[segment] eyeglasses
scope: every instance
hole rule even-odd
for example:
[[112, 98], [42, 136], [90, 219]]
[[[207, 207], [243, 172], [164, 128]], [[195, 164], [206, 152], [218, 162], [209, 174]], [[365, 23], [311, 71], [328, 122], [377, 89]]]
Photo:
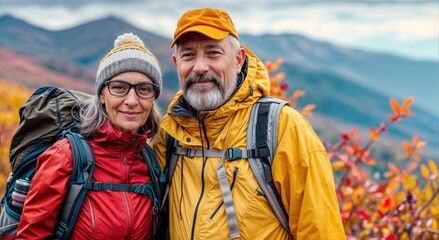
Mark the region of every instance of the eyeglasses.
[[131, 84], [125, 81], [121, 80], [110, 80], [105, 82], [105, 86], [106, 84], [108, 86], [108, 90], [111, 95], [120, 97], [125, 96], [128, 94], [132, 87], [133, 88], [134, 88], [136, 93], [139, 98], [148, 99], [155, 97], [159, 86], [156, 84], [148, 82], [142, 82], [135, 84]]

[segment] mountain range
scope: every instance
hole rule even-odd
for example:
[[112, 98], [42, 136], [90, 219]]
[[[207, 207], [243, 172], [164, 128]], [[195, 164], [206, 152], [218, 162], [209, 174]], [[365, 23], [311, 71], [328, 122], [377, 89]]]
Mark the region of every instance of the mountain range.
[[[358, 127], [364, 134], [372, 126], [378, 126], [381, 121], [385, 121], [390, 110], [389, 98], [394, 97], [400, 102], [411, 95], [416, 98], [412, 110], [415, 116], [393, 126], [385, 137], [386, 145], [391, 146], [389, 151], [399, 152], [401, 140], [410, 140], [413, 134], [428, 142], [428, 155], [437, 158], [439, 154], [438, 124], [439, 108], [439, 73], [438, 62], [413, 60], [392, 55], [342, 47], [326, 42], [316, 41], [297, 34], [265, 35], [254, 36], [241, 34], [240, 42], [252, 50], [264, 61], [282, 58], [284, 63], [280, 70], [286, 73], [286, 80], [292, 88], [306, 90], [306, 95], [299, 99], [300, 103], [314, 103], [318, 106], [314, 111], [315, 117], [310, 120], [320, 135], [327, 139], [337, 139], [339, 131], [347, 131], [352, 127]], [[38, 27], [16, 18], [6, 15], [0, 17], [0, 78], [20, 83], [34, 88], [49, 84], [93, 92], [95, 75], [99, 60], [113, 47], [113, 40], [122, 33], [131, 32], [139, 36], [154, 53], [159, 60], [163, 75], [164, 88], [159, 103], [163, 113], [178, 88], [177, 76], [171, 58], [173, 51], [169, 47], [172, 40], [154, 33], [140, 29], [118, 18], [110, 17], [90, 22], [66, 30], [53, 31]]]

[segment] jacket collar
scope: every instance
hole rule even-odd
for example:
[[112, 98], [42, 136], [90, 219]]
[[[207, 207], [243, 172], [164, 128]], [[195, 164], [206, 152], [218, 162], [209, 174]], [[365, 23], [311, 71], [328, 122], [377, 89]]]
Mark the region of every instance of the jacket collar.
[[120, 130], [116, 128], [108, 121], [96, 131], [92, 138], [92, 140], [96, 142], [101, 145], [105, 145], [105, 146], [110, 148], [115, 151], [125, 151], [129, 148], [136, 146], [143, 148], [146, 143], [147, 139], [147, 133], [134, 134], [128, 133]]

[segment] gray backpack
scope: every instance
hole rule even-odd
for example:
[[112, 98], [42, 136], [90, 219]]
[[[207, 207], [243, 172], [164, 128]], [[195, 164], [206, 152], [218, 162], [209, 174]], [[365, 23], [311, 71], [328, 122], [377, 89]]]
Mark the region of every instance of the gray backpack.
[[273, 158], [277, 148], [278, 126], [278, 119], [282, 108], [286, 105], [291, 105], [287, 102], [273, 97], [262, 97], [253, 106], [250, 117], [247, 132], [247, 149], [229, 148], [225, 150], [206, 150], [194, 149], [182, 148], [175, 139], [168, 134], [166, 141], [167, 147], [166, 154], [167, 161], [166, 165], [167, 187], [164, 194], [164, 202], [166, 200], [174, 171], [179, 157], [179, 155], [190, 157], [200, 157], [203, 153], [205, 157], [218, 157], [222, 159], [217, 168], [217, 172], [228, 222], [230, 235], [231, 239], [240, 237], [234, 206], [229, 183], [226, 174], [223, 163], [224, 159], [231, 161], [244, 158], [248, 159], [250, 166], [265, 196], [283, 228], [289, 231], [288, 216], [272, 178], [271, 167]]

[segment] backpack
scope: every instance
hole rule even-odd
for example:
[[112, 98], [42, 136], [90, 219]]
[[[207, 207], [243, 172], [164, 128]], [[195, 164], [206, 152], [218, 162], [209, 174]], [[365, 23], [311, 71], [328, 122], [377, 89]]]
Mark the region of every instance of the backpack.
[[66, 195], [63, 202], [53, 236], [56, 239], [69, 239], [72, 232], [88, 190], [101, 190], [128, 191], [149, 196], [153, 203], [153, 238], [156, 233], [158, 218], [159, 201], [164, 181], [164, 175], [162, 176], [158, 162], [150, 147], [147, 144], [141, 152], [151, 174], [152, 181], [147, 183], [134, 185], [91, 182], [93, 174], [95, 161], [93, 151], [88, 140], [79, 134], [79, 123], [76, 118], [77, 111], [76, 104], [79, 100], [85, 100], [92, 96], [81, 92], [48, 86], [37, 89], [19, 110], [20, 124], [13, 136], [10, 151], [10, 161], [12, 170], [7, 182], [5, 194], [1, 202], [2, 210], [0, 217], [0, 238], [15, 236], [21, 215], [23, 203], [35, 172], [38, 156], [60, 139], [67, 137], [71, 146], [72, 152], [73, 168]]
[[236, 214], [230, 189], [230, 185], [227, 178], [223, 164], [224, 159], [231, 161], [243, 158], [247, 158], [254, 174], [265, 196], [283, 228], [289, 231], [288, 216], [272, 178], [271, 169], [272, 161], [277, 148], [278, 124], [278, 119], [282, 108], [286, 105], [291, 106], [288, 102], [272, 97], [262, 97], [253, 106], [251, 112], [247, 132], [247, 149], [229, 148], [225, 150], [206, 150], [202, 151], [197, 149], [190, 149], [179, 146], [178, 141], [168, 134], [166, 134], [166, 172], [167, 184], [164, 194], [164, 201], [162, 205], [164, 206], [178, 159], [179, 155], [190, 157], [200, 156], [211, 157], [220, 157], [222, 160], [217, 169], [218, 177], [226, 213], [229, 225], [230, 239], [239, 238], [239, 230], [237, 225]]

